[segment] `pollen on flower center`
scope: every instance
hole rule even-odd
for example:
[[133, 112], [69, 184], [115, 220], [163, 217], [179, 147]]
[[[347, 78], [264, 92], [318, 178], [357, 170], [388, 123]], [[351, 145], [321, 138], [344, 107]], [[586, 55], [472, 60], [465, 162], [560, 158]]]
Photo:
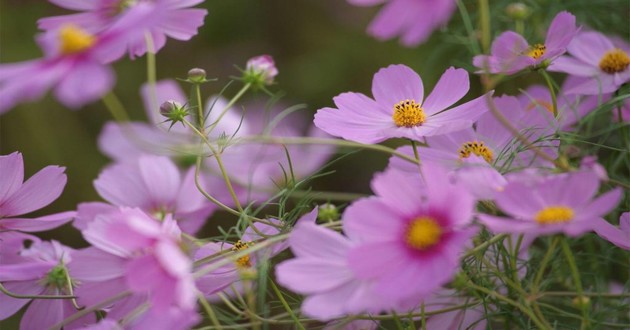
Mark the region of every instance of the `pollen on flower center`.
[[[245, 256], [238, 258], [236, 262], [237, 266], [244, 268], [248, 268], [252, 266], [251, 264], [250, 257], [249, 255], [245, 255]], [[235, 252], [244, 250], [250, 247], [250, 244], [243, 242], [240, 240], [235, 243], [231, 249], [231, 250]]]
[[86, 32], [80, 28], [74, 25], [69, 24], [62, 27], [59, 32], [60, 46], [60, 52], [65, 55], [77, 53], [81, 52], [93, 46], [96, 40], [94, 36]]
[[630, 56], [624, 51], [618, 48], [611, 50], [606, 52], [600, 61], [599, 66], [601, 70], [609, 74], [621, 72], [627, 69], [630, 64]]
[[461, 159], [470, 157], [471, 153], [477, 156], [483, 157], [486, 162], [491, 163], [493, 159], [493, 154], [491, 150], [487, 147], [485, 145], [482, 141], [473, 141], [471, 142], [465, 142], [458, 150], [460, 160]]
[[426, 116], [423, 110], [418, 103], [415, 102], [415, 100], [407, 100], [397, 103], [394, 107], [394, 112], [392, 117], [395, 124], [399, 127], [406, 127], [410, 128], [412, 127], [419, 126], [425, 122]]
[[545, 108], [548, 112], [553, 113], [553, 105], [550, 103], [546, 101], [542, 100], [534, 100], [533, 102], [529, 103], [527, 107], [526, 106], [526, 111], [530, 111], [538, 106], [541, 106]]
[[527, 56], [534, 58], [532, 59], [537, 59], [544, 55], [546, 51], [546, 46], [542, 44], [534, 44], [527, 52]]
[[409, 246], [418, 250], [425, 250], [437, 244], [442, 236], [442, 229], [434, 218], [427, 216], [423, 216], [415, 219], [408, 226], [406, 233], [406, 241]]
[[542, 224], [549, 224], [564, 223], [570, 221], [574, 218], [574, 212], [571, 208], [564, 206], [550, 206], [546, 207], [537, 213], [534, 218], [537, 223]]

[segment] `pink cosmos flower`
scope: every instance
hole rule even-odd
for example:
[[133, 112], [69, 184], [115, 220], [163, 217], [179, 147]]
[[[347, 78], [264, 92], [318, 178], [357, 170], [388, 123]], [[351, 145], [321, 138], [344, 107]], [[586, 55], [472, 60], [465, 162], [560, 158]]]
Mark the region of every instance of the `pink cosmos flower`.
[[[214, 204], [209, 203], [199, 191], [195, 184], [193, 168], [188, 169], [183, 177], [179, 169], [169, 158], [149, 155], [142, 155], [134, 161], [111, 166], [102, 171], [94, 182], [94, 186], [100, 196], [115, 206], [137, 207], [158, 219], [162, 219], [169, 213], [186, 233], [194, 233], [201, 227], [216, 208]], [[88, 209], [95, 206], [92, 204], [84, 204], [80, 208], [79, 217], [75, 225], [82, 230], [92, 218]]]
[[427, 40], [434, 30], [447, 24], [456, 7], [456, 1], [452, 0], [440, 0], [436, 1], [426, 0], [348, 0], [349, 3], [358, 6], [373, 6], [382, 3], [386, 3], [383, 8], [368, 28], [368, 33], [380, 40], [385, 40], [400, 36], [402, 44], [409, 47], [418, 45]]
[[526, 233], [534, 235], [546, 235], [558, 233], [564, 233], [570, 236], [578, 236], [586, 232], [594, 230], [602, 221], [601, 217], [611, 211], [618, 203], [621, 197], [621, 190], [617, 188], [593, 199], [599, 188], [599, 178], [597, 174], [591, 171], [575, 172], [545, 176], [537, 173], [527, 172], [508, 178], [509, 182], [502, 193], [496, 196], [495, 201], [498, 207], [510, 217], [503, 217], [484, 215], [479, 215], [481, 222], [494, 232], [501, 233]]
[[373, 100], [363, 94], [350, 92], [341, 94], [333, 99], [338, 108], [322, 108], [316, 113], [314, 122], [317, 127], [332, 135], [367, 144], [377, 143], [390, 138], [401, 137], [419, 141], [426, 136], [431, 136], [445, 134], [471, 127], [473, 122], [488, 110], [483, 96], [453, 108], [445, 110], [463, 97], [469, 90], [468, 73], [462, 69], [449, 68], [442, 76], [432, 92], [425, 100], [422, 80], [413, 70], [404, 65], [392, 65], [378, 71], [374, 76], [372, 87]]
[[19, 216], [43, 208], [59, 197], [68, 179], [64, 173], [65, 168], [57, 166], [48, 166], [41, 170], [24, 182], [24, 168], [22, 154], [17, 152], [0, 157], [0, 232], [6, 230], [17, 230], [29, 232], [43, 231], [55, 228], [72, 220], [76, 213], [71, 211], [54, 214], [36, 218], [23, 218]]
[[425, 188], [409, 181], [409, 175], [392, 175], [393, 171], [380, 178], [382, 184], [373, 186], [378, 196], [358, 200], [348, 207], [343, 216], [344, 232], [352, 239], [358, 239], [361, 243], [348, 252], [349, 267], [358, 279], [375, 281], [374, 290], [375, 294], [383, 296], [383, 301], [395, 304], [410, 300], [415, 303], [428, 298], [452, 278], [459, 266], [459, 257], [476, 231], [470, 227], [475, 201], [473, 197], [459, 184], [451, 182], [446, 170], [429, 163], [424, 163], [422, 167], [422, 176], [425, 182]]
[[0, 114], [9, 110], [20, 102], [40, 99], [50, 89], [54, 89], [56, 98], [66, 106], [72, 108], [78, 108], [101, 97], [113, 87], [115, 79], [114, 72], [106, 63], [110, 63], [124, 55], [124, 49], [120, 48], [121, 43], [142, 34], [142, 30], [154, 20], [155, 10], [150, 6], [139, 4], [128, 11], [112, 26], [98, 35], [93, 34], [75, 25], [62, 25], [41, 35], [38, 40], [45, 53], [45, 58], [10, 64], [0, 64]]
[[599, 224], [594, 227], [594, 231], [601, 237], [607, 240], [617, 246], [626, 250], [630, 250], [630, 212], [625, 212], [620, 216], [619, 221], [619, 227], [615, 227], [608, 222], [602, 219], [599, 219]]
[[[2, 241], [3, 249], [6, 245], [13, 250], [18, 251], [18, 255], [11, 261], [3, 259], [0, 274], [0, 282], [11, 292], [24, 295], [69, 295], [66, 275], [72, 277], [65, 265], [72, 260], [73, 250], [55, 241], [47, 242], [42, 242], [35, 238], [22, 234], [19, 240], [11, 240], [16, 245], [8, 246], [9, 241]], [[20, 324], [20, 329], [29, 330], [47, 329], [76, 313], [76, 309], [68, 299], [33, 299], [16, 299], [0, 293], [0, 320], [4, 320], [18, 311], [27, 304], [32, 302], [22, 317]], [[95, 322], [94, 314], [89, 314], [63, 327], [70, 329], [75, 329], [89, 323]], [[26, 249], [23, 244], [28, 240], [33, 244]], [[0, 235], [4, 238], [4, 234]]]
[[[141, 56], [148, 51], [144, 33], [149, 32], [153, 46], [153, 52], [157, 52], [165, 45], [167, 37], [179, 40], [188, 40], [197, 34], [197, 30], [201, 26], [207, 13], [205, 9], [190, 9], [204, 0], [152, 0], [140, 1], [118, 0], [85, 1], [67, 0], [49, 0], [53, 3], [63, 8], [81, 12], [74, 14], [44, 18], [38, 21], [39, 28], [45, 30], [55, 30], [65, 25], [76, 25], [93, 34], [101, 32], [116, 24], [129, 12], [140, 5], [153, 7], [154, 12], [151, 24], [140, 26], [130, 26], [129, 34], [136, 37], [130, 36], [120, 45], [124, 51], [128, 49], [130, 57]], [[136, 29], [138, 33], [132, 29]]]
[[261, 55], [252, 58], [248, 60], [246, 64], [245, 79], [247, 81], [249, 77], [255, 82], [265, 85], [269, 85], [273, 84], [274, 78], [278, 75], [278, 71], [275, 65], [274, 59], [269, 55]]
[[625, 42], [615, 44], [611, 39], [598, 32], [589, 31], [578, 34], [567, 47], [568, 53], [573, 56], [563, 56], [559, 58], [549, 67], [550, 71], [564, 72], [579, 78], [580, 82], [564, 92], [570, 94], [579, 94], [594, 95], [614, 92], [630, 80], [630, 45]]
[[379, 320], [364, 320], [358, 319], [356, 320], [348, 321], [342, 320], [332, 321], [327, 323], [323, 330], [375, 330], [379, 328]]
[[[182, 313], [189, 315], [188, 311], [194, 311], [196, 299], [191, 260], [184, 254], [180, 247], [180, 237], [181, 233], [174, 220], [168, 214], [160, 224], [139, 209], [122, 208], [106, 213], [100, 213], [83, 231], [83, 236], [93, 246], [75, 253], [69, 267], [72, 274], [81, 284], [76, 291], [80, 304], [89, 306], [103, 301], [125, 291], [131, 291], [133, 294], [116, 302], [108, 313], [108, 318], [121, 319], [142, 305], [148, 305], [147, 315], [157, 317], [169, 314], [178, 315]], [[143, 317], [144, 322], [153, 322], [150, 318]], [[198, 319], [194, 318], [189, 322], [196, 323]]]
[[553, 61], [559, 56], [566, 52], [566, 48], [579, 30], [576, 26], [575, 21], [575, 17], [569, 13], [564, 11], [557, 14], [551, 23], [547, 33], [546, 39], [543, 44], [539, 43], [531, 45], [520, 35], [512, 31], [505, 32], [498, 36], [492, 44], [491, 51], [491, 55], [478, 55], [473, 58], [473, 64], [482, 70], [494, 73], [512, 74], [517, 72], [526, 68], [535, 67]]
[[279, 284], [295, 292], [307, 295], [301, 307], [301, 311], [306, 315], [325, 321], [348, 314], [356, 314], [366, 312], [378, 313], [382, 310], [391, 309], [372, 291], [373, 281], [360, 279], [350, 267], [348, 257], [351, 250], [358, 242], [329, 229], [317, 225], [313, 222], [304, 222], [297, 225], [292, 232], [288, 241], [295, 258], [279, 263], [276, 267], [276, 277]]

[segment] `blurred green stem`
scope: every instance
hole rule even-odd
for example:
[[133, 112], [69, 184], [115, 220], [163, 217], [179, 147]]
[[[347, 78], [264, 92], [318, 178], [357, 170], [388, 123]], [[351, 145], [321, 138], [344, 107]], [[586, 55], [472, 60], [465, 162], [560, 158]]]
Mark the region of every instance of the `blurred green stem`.
[[125, 122], [130, 120], [125, 109], [123, 105], [113, 92], [110, 92], [104, 96], [103, 96], [102, 100], [108, 110], [112, 115], [113, 118], [118, 122]]
[[554, 85], [553, 81], [548, 73], [544, 69], [540, 69], [539, 71], [544, 78], [545, 80], [551, 96], [553, 113], [554, 117], [556, 118], [558, 117], [557, 98], [554, 87]]

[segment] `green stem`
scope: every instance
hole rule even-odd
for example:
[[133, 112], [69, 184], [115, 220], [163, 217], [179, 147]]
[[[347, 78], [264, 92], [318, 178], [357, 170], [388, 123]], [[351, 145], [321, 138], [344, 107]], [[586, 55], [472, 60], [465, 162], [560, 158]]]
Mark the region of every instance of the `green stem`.
[[72, 295], [25, 295], [13, 293], [9, 291], [0, 283], [0, 292], [10, 297], [18, 299], [75, 299], [76, 297]]
[[557, 98], [555, 91], [553, 82], [549, 74], [543, 69], [539, 70], [539, 71], [544, 78], [545, 80], [551, 96], [552, 102], [553, 115], [557, 118], [558, 117]]
[[221, 112], [219, 116], [217, 117], [216, 121], [211, 124], [209, 128], [209, 132], [213, 132], [212, 131], [231, 107], [240, 99], [251, 86], [251, 83], [246, 83], [241, 89], [229, 102], [224, 108]]
[[125, 122], [130, 120], [125, 109], [123, 105], [113, 92], [110, 92], [104, 96], [103, 96], [102, 100], [108, 110], [112, 115], [115, 120], [119, 122]]
[[484, 53], [488, 53], [490, 48], [491, 34], [491, 30], [490, 9], [488, 0], [478, 0], [480, 20], [481, 37], [481, 41], [482, 47]]
[[157, 104], [157, 100], [156, 83], [157, 79], [155, 49], [153, 40], [151, 35], [148, 31], [145, 35], [145, 40], [147, 47], [147, 80], [149, 87], [149, 92], [151, 111], [159, 111], [159, 104]]
[[548, 248], [543, 258], [539, 267], [538, 273], [536, 275], [531, 289], [534, 294], [537, 294], [539, 291], [539, 286], [542, 279], [547, 266], [554, 252], [559, 241], [559, 237], [555, 237], [551, 244]]
[[[565, 237], [561, 237], [561, 246], [570, 268], [576, 289], [578, 295], [578, 299], [583, 299], [583, 289], [579, 272], [572, 252], [568, 243], [568, 241]], [[581, 303], [582, 321], [582, 328], [587, 327], [589, 323], [588, 316], [587, 305], [582, 303]]]
[[199, 130], [205, 137], [205, 123], [204, 108], [202, 103], [201, 90], [200, 88], [201, 84], [197, 83], [196, 82], [195, 87], [196, 99], [198, 111], [197, 113], [198, 119]]
[[204, 309], [210, 320], [215, 327], [217, 329], [221, 330], [222, 328], [220, 323], [217, 318], [217, 317], [212, 308], [201, 292], [198, 292], [197, 295], [198, 295], [198, 299], [200, 303]]
[[425, 305], [424, 300], [421, 304], [421, 328], [422, 330], [426, 330], [426, 320], [425, 309]]
[[113, 296], [89, 307], [81, 310], [58, 323], [50, 327], [49, 329], [54, 330], [60, 330], [66, 325], [74, 321], [79, 319], [84, 316], [97, 310], [101, 309], [110, 305], [114, 302], [121, 299], [127, 297], [133, 293], [130, 291], [124, 291]]
[[290, 306], [289, 306], [282, 293], [272, 280], [270, 283], [272, 287], [272, 288], [278, 297], [278, 298], [285, 309], [289, 314], [294, 321], [298, 329], [305, 330], [304, 326], [301, 323], [299, 319], [293, 312]]

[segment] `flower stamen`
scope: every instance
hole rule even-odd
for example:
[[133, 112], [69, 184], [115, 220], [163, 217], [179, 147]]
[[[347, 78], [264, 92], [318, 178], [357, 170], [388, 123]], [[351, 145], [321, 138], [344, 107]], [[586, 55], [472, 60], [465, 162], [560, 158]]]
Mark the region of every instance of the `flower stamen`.
[[543, 225], [552, 224], [563, 223], [571, 221], [574, 217], [574, 212], [571, 208], [564, 206], [550, 206], [544, 208], [536, 214], [534, 218], [536, 222]]
[[543, 44], [536, 44], [532, 46], [531, 46], [529, 50], [527, 52], [527, 56], [534, 58], [532, 59], [537, 59], [544, 55], [546, 51], [546, 46]]
[[392, 117], [395, 124], [399, 127], [405, 127], [409, 128], [413, 127], [418, 126], [425, 122], [426, 116], [423, 110], [420, 105], [413, 100], [407, 100], [397, 103], [394, 107], [394, 112]]
[[93, 46], [96, 40], [94, 36], [90, 34], [78, 27], [74, 25], [70, 24], [62, 27], [59, 31], [60, 46], [60, 50], [61, 54], [67, 55], [72, 54], [79, 53]]
[[470, 142], [465, 142], [458, 150], [459, 155], [459, 159], [468, 158], [472, 154], [482, 157], [486, 162], [491, 163], [493, 159], [493, 152], [487, 147], [485, 145], [482, 141], [474, 141]]
[[624, 51], [618, 48], [614, 49], [606, 52], [600, 61], [599, 66], [601, 70], [609, 74], [621, 72], [627, 69], [630, 64], [630, 56]]
[[434, 218], [427, 216], [423, 216], [415, 219], [408, 226], [406, 233], [406, 242], [411, 247], [418, 250], [426, 250], [438, 243], [443, 233], [441, 227]]
[[[238, 258], [236, 262], [237, 266], [243, 268], [248, 268], [252, 266], [251, 264], [250, 257], [249, 255], [245, 255], [245, 256]], [[231, 249], [231, 250], [235, 252], [244, 250], [250, 247], [250, 244], [243, 242], [240, 240], [235, 243]]]

